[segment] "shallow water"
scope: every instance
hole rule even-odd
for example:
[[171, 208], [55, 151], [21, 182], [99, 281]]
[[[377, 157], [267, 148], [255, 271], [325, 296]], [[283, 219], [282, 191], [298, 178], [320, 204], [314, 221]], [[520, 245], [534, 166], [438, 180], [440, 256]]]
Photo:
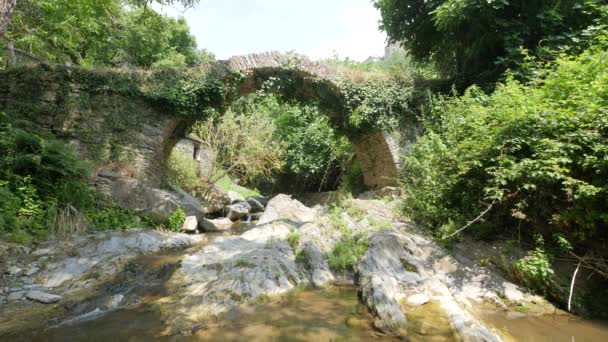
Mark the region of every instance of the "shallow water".
[[599, 342], [608, 341], [608, 326], [606, 323], [594, 322], [586, 320], [563, 313], [554, 315], [532, 316], [515, 313], [506, 314], [504, 313], [492, 313], [484, 315], [484, 321], [494, 327], [502, 338], [506, 341], [537, 342], [537, 341], [566, 342]]
[[365, 307], [358, 303], [356, 291], [352, 288], [337, 287], [329, 290], [306, 290], [296, 291], [282, 298], [272, 302], [241, 307], [226, 313], [222, 319], [216, 322], [208, 322], [192, 328], [193, 335], [188, 336], [182, 335], [166, 336], [166, 328], [164, 324], [153, 311], [144, 306], [133, 309], [110, 312], [94, 320], [83, 321], [50, 329], [35, 337], [33, 341], [147, 341], [154, 340], [177, 341], [343, 341], [359, 341], [391, 339], [373, 329], [371, 316]]
[[[104, 341], [232, 341], [350, 341], [395, 340], [373, 328], [373, 318], [366, 308], [358, 302], [356, 290], [351, 287], [336, 287], [326, 290], [299, 290], [273, 301], [244, 306], [228, 312], [219, 320], [206, 322], [195, 326], [184, 335], [168, 335], [169, 330], [154, 311], [145, 305], [132, 309], [109, 312], [92, 320], [82, 321], [49, 329], [35, 337], [32, 341], [85, 341], [89, 342]], [[562, 341], [567, 342], [608, 341], [608, 326], [583, 320], [567, 315], [528, 316], [515, 313], [508, 314], [495, 312], [484, 314], [483, 320], [497, 331], [505, 341]], [[446, 316], [438, 303], [432, 301], [420, 307], [407, 307], [408, 341], [459, 341], [458, 337], [452, 330]]]

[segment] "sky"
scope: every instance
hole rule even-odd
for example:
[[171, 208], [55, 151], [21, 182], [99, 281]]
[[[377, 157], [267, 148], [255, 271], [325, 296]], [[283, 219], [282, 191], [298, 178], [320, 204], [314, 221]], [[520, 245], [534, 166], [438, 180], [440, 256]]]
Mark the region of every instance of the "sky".
[[383, 56], [386, 37], [384, 33], [378, 30], [379, 13], [369, 0], [201, 0], [197, 6], [182, 12], [171, 7], [155, 8], [162, 13], [173, 16], [184, 16], [191, 27], [191, 31], [196, 37], [199, 48], [204, 48], [216, 54], [217, 59], [226, 59], [232, 56], [259, 52], [276, 51], [284, 52], [293, 51], [307, 55], [314, 59], [327, 58], [337, 55], [342, 58], [348, 58], [361, 61], [371, 56]]

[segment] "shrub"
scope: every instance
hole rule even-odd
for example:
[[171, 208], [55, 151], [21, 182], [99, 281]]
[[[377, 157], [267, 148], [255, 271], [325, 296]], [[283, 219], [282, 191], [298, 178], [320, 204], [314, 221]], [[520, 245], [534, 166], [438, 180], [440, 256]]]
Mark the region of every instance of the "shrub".
[[168, 230], [176, 232], [181, 231], [181, 230], [186, 218], [186, 214], [182, 208], [178, 208], [171, 214], [168, 220], [167, 225]]
[[152, 226], [152, 221], [137, 216], [134, 212], [115, 206], [107, 206], [109, 207], [97, 208], [92, 208], [86, 212], [87, 218], [89, 222], [89, 226], [91, 229], [101, 231], [117, 229], [143, 228]]
[[280, 157], [281, 151], [273, 139], [275, 127], [269, 118], [254, 113], [250, 114], [239, 114], [229, 111], [218, 121], [211, 119], [199, 122], [194, 127], [194, 133], [203, 139], [202, 146], [208, 156], [208, 171], [203, 176], [202, 183], [206, 186], [212, 184], [229, 175], [235, 175], [244, 180], [250, 180], [259, 176], [266, 176], [281, 168], [282, 164]]
[[298, 252], [300, 240], [300, 236], [296, 230], [292, 228], [287, 236], [287, 241], [294, 251], [294, 254]]
[[530, 237], [537, 231], [548, 235], [559, 233], [572, 242], [607, 237], [605, 227], [608, 223], [605, 205], [608, 200], [608, 186], [605, 180], [608, 175], [608, 116], [605, 111], [608, 106], [608, 65], [607, 52], [596, 48], [576, 57], [563, 57], [553, 64], [534, 68], [529, 73], [537, 77], [524, 84], [510, 78], [489, 96], [474, 86], [462, 96], [435, 97], [423, 117], [426, 132], [403, 159], [403, 177], [405, 188], [405, 209], [410, 216], [434, 230], [452, 220], [457, 228], [486, 210], [491, 203], [496, 203], [477, 227], [485, 227], [494, 232], [509, 232], [509, 227], [522, 225], [522, 233]]
[[364, 255], [368, 248], [368, 240], [363, 238], [357, 239], [351, 236], [347, 236], [337, 241], [328, 257], [328, 263], [331, 269], [335, 271], [353, 271], [359, 259]]
[[198, 163], [190, 155], [178, 150], [173, 150], [166, 162], [166, 174], [165, 172], [166, 179], [170, 184], [174, 184], [187, 191], [194, 192], [200, 184], [200, 178], [198, 174]]

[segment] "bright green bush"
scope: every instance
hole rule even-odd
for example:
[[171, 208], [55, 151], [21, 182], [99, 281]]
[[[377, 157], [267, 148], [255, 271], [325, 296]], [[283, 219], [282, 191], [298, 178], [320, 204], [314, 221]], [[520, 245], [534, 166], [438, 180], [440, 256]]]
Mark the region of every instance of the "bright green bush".
[[350, 143], [346, 137], [336, 132], [327, 115], [314, 106], [303, 105], [295, 103], [284, 103], [274, 96], [263, 95], [247, 97], [237, 102], [234, 106], [234, 110], [239, 113], [254, 113], [271, 118], [275, 126], [273, 147], [281, 152], [281, 159], [285, 162], [282, 171], [276, 175], [280, 183], [293, 192], [306, 191], [318, 191], [329, 188], [335, 188], [340, 175], [349, 164], [353, 157], [353, 152]]
[[451, 220], [460, 227], [484, 211], [491, 203], [495, 203], [492, 209], [477, 226], [508, 233], [510, 228], [520, 226], [525, 237], [539, 231], [546, 235], [561, 233], [572, 242], [606, 237], [608, 190], [608, 86], [608, 55], [603, 49], [593, 49], [577, 57], [564, 56], [549, 66], [531, 68], [528, 73], [533, 76], [529, 83], [523, 84], [510, 78], [489, 95], [475, 87], [469, 88], [463, 96], [435, 96], [423, 118], [426, 132], [404, 157], [405, 209], [408, 215], [435, 230]]
[[140, 228], [152, 227], [152, 222], [144, 218], [141, 218], [131, 211], [115, 206], [109, 206], [102, 208], [94, 208], [87, 210], [86, 215], [88, 219], [90, 228], [94, 230], [102, 231], [119, 229]]
[[165, 176], [167, 181], [171, 184], [176, 185], [187, 191], [193, 192], [199, 187], [200, 179], [198, 172], [199, 167], [198, 162], [189, 155], [179, 150], [173, 150], [165, 163], [166, 167], [166, 171]]
[[167, 224], [167, 228], [171, 231], [177, 232], [181, 230], [186, 218], [186, 214], [182, 208], [178, 208], [171, 214], [168, 220]]
[[359, 259], [364, 255], [368, 248], [368, 244], [367, 239], [363, 238], [358, 239], [352, 236], [345, 236], [335, 244], [331, 252], [328, 256], [328, 263], [331, 269], [335, 271], [353, 271]]

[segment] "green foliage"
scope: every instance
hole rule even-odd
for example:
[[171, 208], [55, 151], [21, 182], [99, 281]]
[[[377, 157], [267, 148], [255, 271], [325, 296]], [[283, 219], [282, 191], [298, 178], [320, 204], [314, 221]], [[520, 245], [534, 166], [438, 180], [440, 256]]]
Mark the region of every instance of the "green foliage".
[[328, 263], [331, 269], [335, 271], [353, 271], [358, 260], [364, 255], [368, 248], [368, 243], [367, 239], [363, 238], [358, 239], [351, 236], [344, 237], [335, 244], [331, 252], [328, 256]]
[[549, 286], [554, 272], [551, 265], [551, 256], [545, 252], [543, 245], [544, 245], [542, 237], [538, 234], [537, 239], [537, 247], [525, 257], [517, 261], [515, 265], [516, 276], [529, 288], [544, 292]]
[[452, 221], [455, 227], [460, 227], [486, 209], [491, 202], [497, 203], [478, 227], [491, 227], [494, 231], [522, 225], [522, 233], [529, 235], [536, 231], [559, 233], [574, 243], [593, 238], [605, 239], [608, 216], [605, 209], [608, 198], [608, 186], [605, 180], [608, 175], [608, 114], [608, 59], [605, 51], [599, 48], [588, 51], [577, 57], [562, 57], [552, 64], [527, 70], [533, 76], [529, 83], [521, 83], [510, 77], [489, 96], [473, 86], [461, 97], [435, 97], [423, 119], [426, 131], [404, 158], [405, 209], [408, 215], [434, 229]]
[[349, 141], [344, 136], [337, 133], [326, 114], [321, 112], [317, 107], [292, 103], [281, 103], [277, 97], [264, 95], [244, 98], [235, 103], [234, 110], [242, 115], [254, 115], [271, 119], [274, 126], [272, 148], [280, 153], [280, 157], [284, 162], [281, 178], [288, 180], [293, 191], [317, 190], [335, 186], [335, 180], [354, 156]]
[[36, 238], [44, 238], [48, 233], [48, 227], [57, 212], [55, 208], [69, 205], [80, 208], [90, 205], [93, 191], [87, 183], [88, 165], [79, 159], [71, 148], [58, 140], [16, 128], [4, 115], [0, 114], [0, 181], [0, 196], [2, 200], [0, 207], [0, 234], [13, 239], [24, 240], [24, 236], [32, 236]]
[[139, 217], [132, 211], [115, 206], [107, 206], [107, 207], [87, 209], [86, 215], [89, 223], [89, 227], [93, 230], [99, 231], [103, 231], [119, 229], [140, 228], [152, 227], [153, 226], [152, 222], [144, 218]]
[[190, 29], [184, 18], [176, 19], [159, 14], [150, 8], [125, 8], [120, 0], [85, 1], [35, 0], [18, 1], [13, 19], [6, 33], [6, 37], [17, 47], [56, 62], [63, 63], [68, 62], [88, 66], [108, 65], [115, 66], [130, 65], [144, 67], [152, 66], [162, 68], [170, 67], [193, 66], [208, 61], [213, 56], [204, 51], [197, 51], [195, 37], [190, 34]]
[[606, 2], [602, 0], [571, 0], [555, 1], [551, 0], [529, 1], [499, 0], [492, 1], [480, 0], [375, 0], [374, 4], [382, 13], [381, 27], [393, 42], [401, 42], [411, 55], [418, 61], [433, 60], [445, 76], [454, 76], [459, 78], [466, 84], [491, 82], [497, 79], [506, 69], [514, 67], [523, 59], [518, 50], [522, 47], [547, 58], [548, 51], [567, 48], [581, 50], [589, 46], [589, 37], [605, 28]]
[[229, 175], [225, 175], [225, 176], [221, 178], [215, 182], [215, 186], [216, 186], [225, 193], [232, 191], [237, 193], [244, 197], [244, 198], [261, 196], [260, 192], [256, 189], [251, 189], [237, 184], [233, 181]]
[[[46, 239], [51, 229], [57, 234], [68, 234], [74, 231], [82, 231], [90, 226], [96, 229], [111, 229], [141, 226], [134, 223], [138, 218], [132, 213], [120, 209], [98, 197], [88, 181], [89, 165], [77, 157], [76, 152], [68, 145], [52, 137], [17, 128], [13, 122], [0, 113], [0, 237], [27, 244], [33, 239]], [[28, 126], [24, 121], [19, 125]]]
[[178, 186], [188, 192], [194, 192], [199, 187], [200, 179], [198, 172], [199, 166], [197, 161], [192, 158], [189, 154], [176, 149], [174, 149], [165, 162], [166, 170], [165, 176], [168, 183]]
[[288, 235], [287, 236], [287, 241], [291, 247], [294, 251], [296, 254], [299, 250], [300, 236], [296, 230], [297, 229], [291, 229]]
[[182, 231], [181, 230], [186, 218], [186, 214], [182, 208], [178, 208], [171, 214], [169, 218], [166, 226], [168, 230], [176, 232]]

